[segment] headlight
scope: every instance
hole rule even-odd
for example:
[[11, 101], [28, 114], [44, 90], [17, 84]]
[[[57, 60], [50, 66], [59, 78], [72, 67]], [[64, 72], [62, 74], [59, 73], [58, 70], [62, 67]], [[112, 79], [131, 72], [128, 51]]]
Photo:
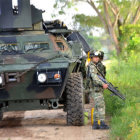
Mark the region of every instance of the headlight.
[[44, 83], [47, 79], [47, 77], [45, 73], [42, 73], [38, 74], [38, 80], [40, 83]]
[[3, 79], [1, 75], [0, 77], [0, 84], [4, 83], [3, 82]]

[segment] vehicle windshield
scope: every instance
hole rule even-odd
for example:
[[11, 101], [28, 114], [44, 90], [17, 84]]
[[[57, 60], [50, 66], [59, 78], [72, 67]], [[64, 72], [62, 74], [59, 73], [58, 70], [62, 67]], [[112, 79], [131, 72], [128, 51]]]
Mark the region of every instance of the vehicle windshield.
[[22, 51], [19, 50], [19, 47], [17, 43], [9, 43], [7, 44], [0, 44], [0, 52], [3, 56], [4, 55], [16, 54]]
[[46, 50], [49, 50], [49, 44], [45, 42], [38, 42], [34, 43], [33, 41], [33, 43], [29, 42], [30, 43], [26, 43], [24, 46], [24, 48], [26, 52], [31, 52], [29, 51], [34, 52], [36, 51], [39, 52]]

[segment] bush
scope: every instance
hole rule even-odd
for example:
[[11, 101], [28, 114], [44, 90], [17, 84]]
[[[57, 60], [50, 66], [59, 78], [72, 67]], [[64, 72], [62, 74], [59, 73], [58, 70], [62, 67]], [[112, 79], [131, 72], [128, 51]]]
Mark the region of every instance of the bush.
[[[112, 119], [111, 136], [112, 139], [116, 139], [114, 138], [118, 137], [123, 140], [126, 139], [126, 140], [131, 139], [129, 140], [134, 140], [136, 139], [132, 139], [134, 138], [140, 134], [140, 130], [139, 132], [135, 129], [138, 128], [140, 129], [140, 113], [139, 115], [140, 107], [139, 108], [138, 104], [132, 104], [128, 102], [129, 103], [126, 103], [125, 107], [120, 111], [122, 112], [117, 112], [117, 113]], [[138, 140], [138, 136], [137, 138], [136, 140]]]
[[111, 133], [111, 139], [115, 140], [115, 139], [119, 138], [119, 140], [125, 140], [123, 139], [130, 140], [135, 140], [140, 139], [140, 112], [140, 93], [139, 95], [140, 89], [140, 62], [140, 53], [134, 52], [136, 51], [131, 51], [127, 60], [123, 58], [118, 59], [120, 60], [114, 59], [111, 63], [109, 69], [106, 71], [108, 72], [107, 77], [108, 81], [112, 82], [115, 86], [118, 86], [121, 93], [125, 95], [126, 97], [125, 103], [120, 99], [114, 96], [112, 97], [108, 95], [111, 94], [107, 91], [105, 92], [106, 112], [109, 114], [113, 115], [111, 122], [111, 130], [110, 135]]
[[128, 53], [132, 50], [135, 50], [140, 51], [140, 47], [139, 49], [140, 43], [140, 24], [136, 25], [129, 24], [127, 25], [121, 26], [120, 29], [122, 33], [120, 40], [120, 44], [126, 53]]

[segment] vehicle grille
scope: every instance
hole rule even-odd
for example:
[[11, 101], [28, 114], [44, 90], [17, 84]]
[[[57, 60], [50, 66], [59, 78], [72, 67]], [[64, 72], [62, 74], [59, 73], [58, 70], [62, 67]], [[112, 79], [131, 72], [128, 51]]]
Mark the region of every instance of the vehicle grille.
[[13, 82], [20, 82], [19, 72], [13, 72], [9, 73], [5, 73], [6, 83]]

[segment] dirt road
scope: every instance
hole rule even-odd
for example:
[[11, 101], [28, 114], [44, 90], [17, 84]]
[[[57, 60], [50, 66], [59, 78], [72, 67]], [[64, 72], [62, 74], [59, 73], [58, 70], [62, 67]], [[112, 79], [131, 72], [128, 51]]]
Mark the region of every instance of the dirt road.
[[66, 123], [66, 113], [61, 110], [49, 110], [51, 111], [45, 110], [40, 110], [42, 111], [36, 110], [38, 111], [15, 112], [10, 112], [4, 113], [4, 116], [3, 121], [0, 122], [0, 127], [1, 125], [0, 132], [0, 140], [107, 140], [109, 139], [107, 130], [91, 130], [90, 119], [89, 122], [86, 126], [79, 127], [73, 126], [67, 126]]

